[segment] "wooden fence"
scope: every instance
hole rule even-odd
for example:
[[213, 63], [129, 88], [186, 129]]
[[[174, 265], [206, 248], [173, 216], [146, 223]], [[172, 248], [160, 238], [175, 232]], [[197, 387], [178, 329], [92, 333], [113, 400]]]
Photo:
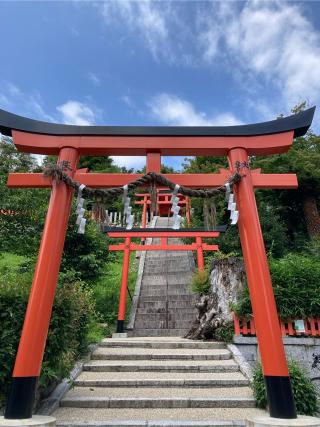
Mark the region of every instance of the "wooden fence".
[[[313, 336], [320, 337], [320, 318], [308, 318], [306, 319], [280, 319], [280, 325], [281, 331], [283, 336]], [[256, 336], [256, 331], [254, 319], [253, 317], [248, 318], [250, 319], [240, 318], [234, 313], [234, 325], [235, 335], [252, 336]]]

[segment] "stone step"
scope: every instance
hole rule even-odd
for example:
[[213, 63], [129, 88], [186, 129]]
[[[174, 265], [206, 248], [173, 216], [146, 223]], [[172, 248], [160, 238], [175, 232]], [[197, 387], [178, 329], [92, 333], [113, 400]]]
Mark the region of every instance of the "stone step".
[[165, 274], [175, 274], [180, 273], [184, 274], [188, 271], [192, 272], [190, 264], [188, 259], [181, 261], [182, 260], [177, 261], [173, 260], [169, 261], [164, 259], [165, 262], [156, 263], [156, 261], [152, 263], [148, 260], [144, 267], [143, 275], [145, 276], [150, 275]]
[[191, 315], [192, 315], [194, 318], [197, 313], [197, 312], [196, 308], [192, 307], [180, 307], [179, 310], [167, 307], [167, 304], [163, 303], [162, 307], [138, 307], [137, 312], [137, 314], [142, 315], [151, 315], [164, 313], [168, 313], [168, 315], [173, 315], [180, 314], [179, 318], [180, 317]]
[[83, 369], [85, 371], [100, 372], [138, 372], [142, 371], [155, 372], [159, 371], [168, 372], [239, 372], [239, 366], [233, 362], [230, 358], [229, 360], [209, 361], [172, 361], [168, 360], [162, 361], [148, 361], [144, 360], [138, 361], [124, 361], [120, 362], [115, 360], [114, 361], [94, 360], [88, 362], [84, 364]]
[[239, 387], [248, 386], [249, 382], [240, 372], [222, 373], [184, 373], [158, 372], [153, 374], [151, 378], [146, 376], [144, 372], [96, 372], [86, 371], [81, 373], [74, 382], [74, 385], [78, 387], [188, 387]]
[[218, 398], [220, 397], [212, 398], [119, 398], [97, 397], [77, 397], [75, 398], [65, 398], [60, 402], [60, 406], [84, 408], [229, 408], [240, 407], [244, 408], [255, 407], [255, 401], [252, 397], [238, 398]]
[[158, 409], [149, 409], [99, 408], [58, 408], [53, 415], [57, 418], [57, 426], [66, 427], [235, 427], [245, 427], [245, 421], [248, 417], [261, 416], [267, 415], [266, 411], [254, 408], [186, 408], [182, 411], [179, 409], [168, 409], [164, 408]]
[[215, 388], [158, 388], [127, 388], [118, 388], [114, 387], [110, 388], [95, 387], [97, 388], [79, 387], [75, 387], [69, 390], [65, 398], [71, 399], [80, 397], [89, 398], [152, 398], [156, 399], [171, 398], [212, 398], [235, 398], [239, 397], [244, 398], [248, 398], [252, 397], [252, 391], [250, 387], [236, 387], [232, 388], [228, 387]]
[[143, 328], [147, 330], [148, 328], [153, 329], [174, 329], [185, 328], [190, 329], [195, 318], [188, 319], [168, 320], [159, 320], [149, 321], [146, 319], [140, 319], [138, 315], [135, 321], [134, 328]]
[[160, 301], [156, 300], [150, 301], [141, 301], [141, 298], [138, 304], [138, 310], [144, 310], [151, 309], [149, 310], [164, 309], [173, 310], [177, 311], [177, 309], [182, 310], [189, 309], [187, 310], [197, 311], [195, 307], [195, 302], [196, 300], [190, 296], [189, 300], [172, 300], [172, 297], [166, 301]]
[[139, 319], [143, 319], [152, 321], [159, 320], [196, 320], [197, 315], [197, 311], [194, 309], [169, 310], [165, 311], [164, 309], [156, 309], [158, 310], [151, 309], [147, 309], [138, 309], [136, 315]]
[[165, 338], [155, 339], [151, 339], [147, 337], [143, 339], [131, 339], [133, 338], [117, 339], [107, 338], [102, 340], [99, 345], [106, 347], [119, 347], [150, 348], [165, 349], [172, 348], [203, 349], [220, 349], [225, 348], [225, 344], [221, 342], [211, 341], [193, 341], [188, 339], [184, 339], [179, 337], [172, 337], [172, 339]]
[[176, 290], [178, 289], [172, 288], [170, 289], [166, 287], [162, 288], [154, 286], [152, 287], [147, 287], [141, 290], [140, 294], [140, 298], [142, 297], [149, 296], [153, 297], [155, 299], [160, 296], [165, 297], [169, 296], [170, 295], [180, 295], [181, 291], [180, 289]]
[[92, 353], [92, 359], [95, 360], [165, 360], [223, 360], [230, 359], [231, 355], [229, 351], [225, 349], [190, 349], [186, 348], [178, 349], [164, 349], [142, 348], [137, 349], [133, 352], [131, 348], [112, 348], [100, 347]]
[[140, 295], [139, 302], [139, 307], [141, 303], [150, 302], [150, 301], [155, 302], [164, 302], [168, 300], [168, 302], [172, 302], [174, 301], [179, 302], [186, 301], [190, 302], [190, 304], [197, 301], [198, 299], [198, 295], [196, 295], [184, 293], [185, 294], [176, 295], [172, 295], [168, 297], [164, 295], [159, 296], [149, 295], [143, 295], [145, 296]]
[[142, 298], [148, 296], [153, 296], [156, 300], [158, 296], [162, 296], [170, 298], [170, 296], [176, 296], [180, 297], [181, 295], [182, 294], [190, 296], [186, 293], [188, 291], [187, 290], [184, 285], [181, 285], [177, 286], [172, 286], [164, 287], [150, 286], [143, 289], [141, 289], [140, 298]]
[[189, 330], [188, 328], [182, 329], [147, 329], [149, 330], [135, 328], [133, 332], [129, 332], [130, 337], [131, 336], [138, 337], [167, 337], [171, 336], [175, 337], [177, 336], [182, 337], [186, 335]]

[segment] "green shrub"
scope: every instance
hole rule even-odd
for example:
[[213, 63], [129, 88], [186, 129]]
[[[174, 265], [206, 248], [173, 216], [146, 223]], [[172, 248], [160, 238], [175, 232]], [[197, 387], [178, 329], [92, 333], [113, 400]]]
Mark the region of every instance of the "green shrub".
[[[76, 359], [86, 348], [93, 333], [97, 336], [97, 317], [95, 311], [92, 291], [85, 288], [81, 282], [59, 286], [57, 290], [50, 324], [40, 380], [40, 393], [50, 389], [51, 385], [67, 375]], [[30, 268], [24, 272], [20, 272], [23, 264], [16, 263], [16, 257], [10, 257], [14, 260], [13, 264], [7, 263], [6, 267], [0, 266], [0, 396], [0, 403], [3, 402], [10, 380], [25, 313], [30, 287], [32, 272]]]
[[[288, 318], [292, 317], [305, 318], [311, 316], [317, 317], [320, 316], [320, 295], [319, 291], [320, 275], [320, 262], [317, 257], [294, 254], [290, 254], [279, 260], [269, 259], [270, 269], [276, 302], [279, 315], [283, 318]], [[246, 286], [240, 295], [239, 302], [235, 307], [236, 313], [241, 316], [246, 316], [252, 313], [251, 304], [248, 289]]]
[[232, 321], [231, 321], [222, 326], [221, 326], [215, 330], [215, 338], [219, 341], [226, 342], [224, 343], [229, 343], [233, 341], [234, 331], [234, 325]]
[[[117, 319], [119, 303], [119, 297], [121, 284], [122, 268], [122, 262], [123, 254], [117, 253], [110, 257], [100, 279], [94, 284], [93, 289], [94, 298], [96, 303], [96, 308], [104, 322], [106, 322], [109, 326], [109, 332], [112, 333], [112, 327]], [[128, 281], [128, 288], [133, 296], [136, 281], [137, 273], [135, 262], [135, 254], [131, 253]], [[128, 318], [130, 303], [129, 291], [127, 294], [127, 313], [126, 318]]]
[[[291, 380], [292, 388], [298, 414], [303, 415], [315, 415], [318, 409], [318, 400], [316, 386], [311, 380], [306, 372], [301, 368], [297, 362], [293, 361], [288, 362], [289, 373]], [[261, 408], [266, 408], [267, 404], [266, 389], [263, 375], [260, 363], [254, 370], [253, 383], [253, 391], [257, 406]]]
[[208, 294], [210, 291], [210, 275], [209, 273], [206, 269], [202, 271], [201, 270], [197, 270], [192, 277], [190, 285], [192, 292], [200, 294]]

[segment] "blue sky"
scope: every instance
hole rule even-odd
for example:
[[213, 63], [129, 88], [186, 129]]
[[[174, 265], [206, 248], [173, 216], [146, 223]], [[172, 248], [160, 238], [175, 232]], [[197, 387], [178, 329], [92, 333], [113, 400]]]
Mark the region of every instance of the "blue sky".
[[[145, 125], [232, 125], [270, 120], [280, 113], [289, 114], [292, 107], [304, 99], [311, 105], [320, 103], [320, 2], [252, 1], [136, 1], [118, 0], [89, 2], [85, 1], [0, 1], [0, 16], [1, 63], [0, 72], [0, 108], [22, 115], [47, 121], [76, 124]], [[118, 164], [140, 167], [144, 164], [144, 158], [115, 158]], [[169, 158], [164, 163], [179, 166], [179, 159]], [[319, 131], [319, 113], [316, 113], [313, 129]]]

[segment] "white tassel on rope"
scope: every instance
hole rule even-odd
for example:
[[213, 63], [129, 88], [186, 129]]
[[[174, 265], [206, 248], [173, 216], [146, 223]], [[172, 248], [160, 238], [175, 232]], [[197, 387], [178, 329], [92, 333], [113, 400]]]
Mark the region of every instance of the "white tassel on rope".
[[172, 229], [180, 229], [182, 217], [179, 215], [180, 207], [178, 204], [180, 200], [178, 196], [177, 195], [180, 188], [181, 187], [177, 184], [176, 184], [172, 194], [171, 201], [172, 205], [171, 210], [172, 213], [173, 211], [173, 221], [174, 221]]
[[225, 185], [226, 189], [226, 193], [225, 200], [228, 201], [231, 191], [230, 183], [228, 181]]
[[124, 217], [126, 221], [126, 229], [130, 230], [131, 229], [133, 228], [134, 220], [134, 215], [132, 215], [132, 208], [130, 205], [130, 197], [128, 197], [128, 185], [124, 185], [126, 186], [123, 186], [123, 194], [124, 212], [123, 210]]
[[82, 194], [83, 190], [86, 186], [83, 184], [81, 184], [78, 189], [77, 204], [76, 212], [78, 215], [76, 222], [76, 223], [79, 227], [78, 228], [78, 233], [83, 235], [85, 231], [86, 219], [84, 218], [85, 210], [83, 207], [84, 203], [84, 198], [82, 198]]
[[234, 200], [234, 194], [232, 193], [229, 194], [228, 205], [228, 210], [230, 211], [230, 215], [231, 225], [233, 225], [237, 224], [239, 216], [239, 212], [238, 212], [236, 204]]

